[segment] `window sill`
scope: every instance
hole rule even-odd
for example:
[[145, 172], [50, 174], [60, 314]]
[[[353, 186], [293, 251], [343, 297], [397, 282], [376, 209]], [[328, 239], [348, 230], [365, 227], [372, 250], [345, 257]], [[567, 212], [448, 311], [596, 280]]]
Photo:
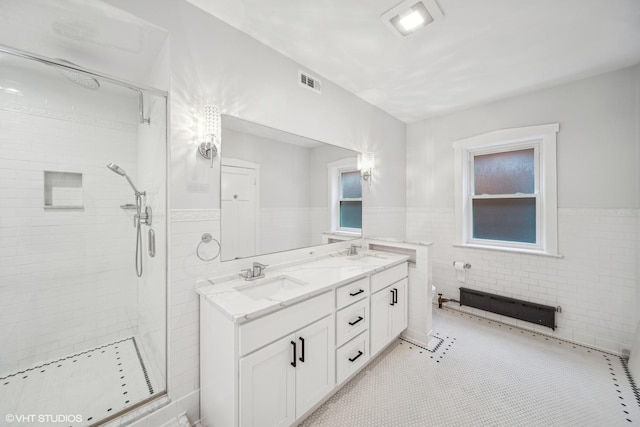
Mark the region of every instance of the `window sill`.
[[362, 236], [362, 232], [360, 231], [352, 231], [338, 230], [334, 230], [332, 231], [328, 231], [323, 233], [323, 234], [327, 234], [340, 236], [357, 237], [359, 237], [358, 238]]
[[509, 248], [505, 247], [484, 245], [470, 244], [452, 244], [453, 247], [467, 248], [480, 249], [505, 252], [512, 253], [516, 253], [542, 256], [554, 258], [563, 258], [563, 255], [559, 254], [550, 253], [542, 251], [536, 250], [517, 248]]

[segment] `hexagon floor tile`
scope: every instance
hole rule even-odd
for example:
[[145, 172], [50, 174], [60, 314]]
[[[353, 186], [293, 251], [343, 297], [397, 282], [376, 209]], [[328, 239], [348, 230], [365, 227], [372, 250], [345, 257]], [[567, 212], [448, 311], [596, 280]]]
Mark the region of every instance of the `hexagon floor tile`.
[[627, 426], [640, 425], [640, 399], [621, 357], [479, 317], [447, 309], [434, 311], [434, 332], [437, 339], [433, 348], [424, 348], [399, 339], [305, 420], [302, 425], [307, 427], [330, 426], [582, 426]]

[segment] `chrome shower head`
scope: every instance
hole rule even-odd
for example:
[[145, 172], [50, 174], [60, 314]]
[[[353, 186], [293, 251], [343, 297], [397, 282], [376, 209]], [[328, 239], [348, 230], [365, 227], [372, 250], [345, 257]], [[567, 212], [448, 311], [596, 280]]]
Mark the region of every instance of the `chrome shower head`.
[[[99, 81], [90, 75], [82, 72], [64, 68], [59, 67], [59, 72], [66, 78], [70, 81], [86, 89], [95, 90], [99, 89], [100, 85]], [[66, 64], [77, 67], [77, 65], [69, 61], [61, 59], [56, 60], [61, 63]]]
[[140, 192], [133, 183], [124, 170], [117, 165], [113, 163], [109, 163], [107, 166], [110, 170], [119, 175], [125, 177], [136, 194], [136, 196], [141, 195], [145, 195], [145, 192]]
[[122, 176], [126, 176], [126, 172], [121, 168], [117, 165], [113, 163], [109, 163], [107, 166], [110, 170]]

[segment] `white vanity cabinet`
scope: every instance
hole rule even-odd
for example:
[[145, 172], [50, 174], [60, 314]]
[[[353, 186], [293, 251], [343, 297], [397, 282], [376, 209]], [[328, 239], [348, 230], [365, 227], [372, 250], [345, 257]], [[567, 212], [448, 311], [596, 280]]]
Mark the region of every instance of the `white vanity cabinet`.
[[[321, 404], [344, 383], [368, 363], [375, 354], [407, 327], [407, 268], [406, 257], [389, 255], [385, 257], [368, 259], [359, 264], [351, 260], [346, 263], [338, 258], [346, 267], [334, 267], [327, 261], [328, 277], [335, 277], [332, 282], [314, 281], [310, 276], [302, 276], [309, 282], [310, 296], [298, 295], [288, 301], [284, 299], [267, 311], [243, 309], [256, 304], [240, 296], [234, 291], [245, 284], [220, 285], [202, 292], [201, 310], [201, 424], [205, 427], [291, 426], [297, 423]], [[230, 310], [233, 301], [238, 309]]]
[[240, 323], [235, 322], [205, 300], [201, 300], [201, 422], [204, 427], [263, 426], [288, 426], [333, 390], [335, 383], [335, 316], [334, 293], [329, 291], [283, 308], [270, 314]]
[[294, 423], [295, 419], [312, 407], [333, 389], [334, 383], [333, 336], [333, 324], [332, 317], [328, 316], [247, 356], [240, 359], [240, 426], [288, 426]]
[[406, 263], [372, 276], [371, 316], [370, 329], [370, 347], [371, 355], [375, 355], [407, 327], [407, 295], [408, 273]]

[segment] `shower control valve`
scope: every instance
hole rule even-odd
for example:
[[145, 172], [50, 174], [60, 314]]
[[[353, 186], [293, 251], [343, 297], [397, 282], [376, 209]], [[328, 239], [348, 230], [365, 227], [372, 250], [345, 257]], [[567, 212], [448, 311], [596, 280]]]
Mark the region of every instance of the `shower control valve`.
[[136, 226], [138, 221], [142, 224], [144, 224], [150, 226], [152, 223], [152, 210], [150, 206], [146, 206], [144, 212], [139, 213], [134, 216], [134, 226]]

